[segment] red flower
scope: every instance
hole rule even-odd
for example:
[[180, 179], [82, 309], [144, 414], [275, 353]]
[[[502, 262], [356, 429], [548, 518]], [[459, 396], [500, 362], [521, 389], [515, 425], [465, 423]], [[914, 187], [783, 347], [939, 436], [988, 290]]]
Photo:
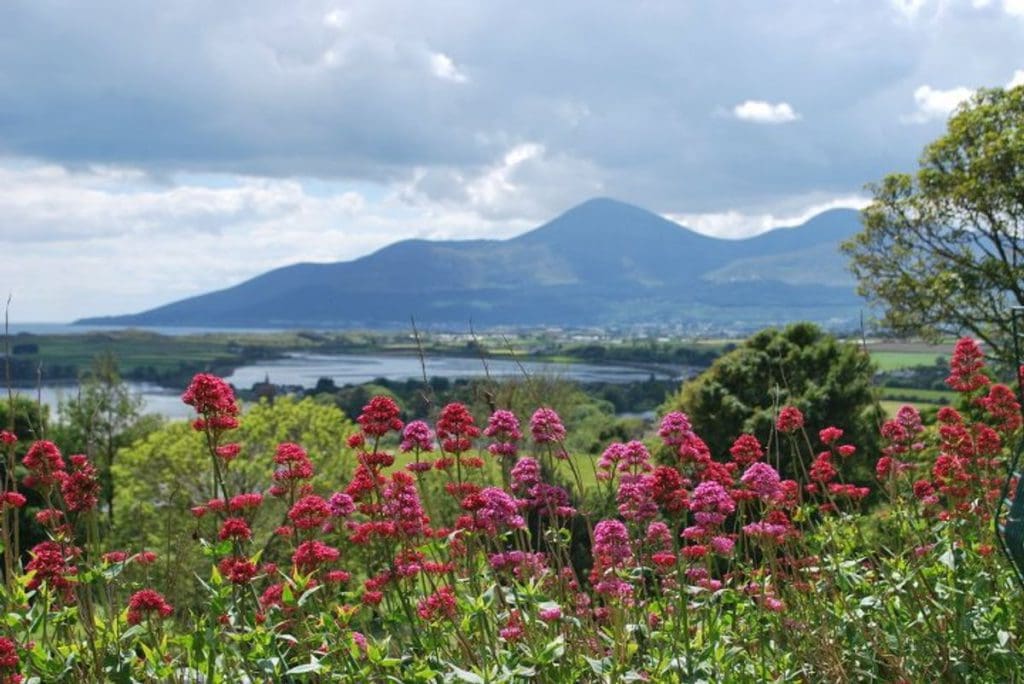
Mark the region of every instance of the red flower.
[[0, 430], [0, 444], [8, 445], [17, 442], [18, 440], [17, 436], [13, 433], [6, 430]]
[[234, 584], [238, 585], [247, 584], [255, 577], [258, 572], [256, 564], [246, 558], [237, 556], [223, 558], [217, 566], [221, 574]]
[[457, 613], [457, 604], [455, 595], [451, 587], [446, 585], [441, 587], [434, 593], [420, 601], [417, 608], [417, 614], [425, 621], [433, 621], [437, 619], [454, 619]]
[[441, 446], [445, 451], [458, 454], [467, 451], [472, 448], [472, 439], [478, 437], [480, 433], [474, 422], [474, 418], [463, 404], [455, 402], [447, 405], [442, 409], [437, 425], [437, 435], [441, 442]]
[[735, 441], [730, 449], [730, 454], [733, 460], [739, 465], [744, 467], [763, 458], [764, 453], [761, 445], [757, 438], [749, 434], [741, 434]]
[[316, 495], [310, 495], [304, 497], [295, 503], [289, 511], [288, 516], [292, 521], [295, 527], [299, 529], [313, 529], [321, 526], [331, 516], [331, 511], [327, 501]]
[[400, 410], [392, 398], [384, 396], [374, 396], [363, 409], [357, 420], [365, 434], [375, 437], [382, 437], [390, 431], [401, 431], [404, 423], [399, 419]]
[[252, 536], [252, 532], [248, 524], [244, 519], [235, 517], [225, 520], [220, 529], [219, 536], [220, 540], [226, 540], [230, 539], [238, 541], [248, 541]]
[[173, 608], [161, 594], [151, 589], [144, 589], [133, 594], [129, 600], [127, 620], [129, 624], [135, 625], [140, 624], [145, 617], [155, 614], [160, 619], [168, 617], [173, 613]]
[[23, 458], [23, 465], [31, 472], [25, 479], [26, 486], [32, 487], [47, 488], [58, 483], [65, 469], [65, 463], [57, 446], [52, 441], [40, 440], [33, 443]]
[[94, 509], [98, 503], [98, 499], [101, 489], [97, 470], [85, 455], [72, 455], [70, 459], [72, 466], [72, 471], [61, 479], [61, 492], [68, 510], [75, 512], [84, 512]]
[[804, 424], [804, 417], [800, 410], [795, 406], [787, 405], [780, 410], [776, 423], [776, 429], [782, 433], [789, 433], [794, 432], [802, 428]]
[[293, 563], [302, 571], [308, 573], [314, 570], [320, 565], [336, 561], [340, 556], [340, 552], [336, 549], [316, 540], [303, 542], [295, 551], [292, 558]]
[[953, 391], [968, 393], [973, 392], [988, 384], [990, 379], [981, 371], [985, 368], [984, 356], [979, 344], [974, 340], [968, 337], [963, 337], [956, 343], [952, 357], [950, 374], [946, 379], [946, 383]]

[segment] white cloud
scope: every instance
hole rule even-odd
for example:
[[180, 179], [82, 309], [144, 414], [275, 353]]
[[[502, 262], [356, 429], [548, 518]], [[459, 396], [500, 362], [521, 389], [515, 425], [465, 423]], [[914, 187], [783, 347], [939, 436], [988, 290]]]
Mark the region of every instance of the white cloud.
[[933, 120], [946, 118], [963, 102], [969, 99], [974, 92], [973, 89], [961, 86], [943, 90], [923, 85], [914, 90], [913, 95], [917, 109], [914, 113], [903, 117], [904, 122], [911, 123], [925, 123]]
[[922, 8], [926, 5], [928, 0], [890, 0], [893, 7], [901, 14], [908, 19], [914, 19], [918, 14]]
[[[942, 90], [923, 84], [914, 91], [914, 99], [918, 110], [911, 114], [901, 117], [904, 123], [925, 123], [935, 120], [948, 118], [959, 105], [968, 100], [976, 90], [962, 86]], [[1024, 84], [1024, 69], [1017, 69], [1004, 87], [1010, 89]]]
[[794, 212], [781, 214], [769, 213], [746, 213], [735, 210], [707, 213], [686, 213], [666, 214], [666, 218], [703, 234], [721, 238], [740, 239], [754, 236], [775, 228], [801, 225], [814, 216], [830, 209], [843, 208], [862, 209], [871, 202], [867, 197], [859, 195], [849, 195], [822, 201], [815, 201]]
[[458, 68], [450, 57], [443, 53], [435, 52], [430, 54], [430, 65], [432, 73], [437, 77], [441, 79], [457, 83], [464, 83], [468, 81], [468, 77]]
[[1002, 4], [1004, 12], [1012, 16], [1019, 17], [1024, 17], [1024, 0], [1003, 0]]
[[758, 100], [748, 100], [733, 107], [733, 115], [738, 119], [755, 123], [778, 124], [791, 122], [800, 118], [789, 103], [784, 102], [774, 103]]

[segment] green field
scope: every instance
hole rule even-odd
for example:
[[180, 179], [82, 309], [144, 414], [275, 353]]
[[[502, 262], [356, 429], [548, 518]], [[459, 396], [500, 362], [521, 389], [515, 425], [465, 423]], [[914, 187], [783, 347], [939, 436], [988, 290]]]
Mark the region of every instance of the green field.
[[938, 358], [948, 359], [948, 356], [943, 356], [938, 350], [928, 351], [875, 350], [871, 348], [870, 353], [872, 359], [882, 371], [890, 371], [925, 366], [934, 366]]

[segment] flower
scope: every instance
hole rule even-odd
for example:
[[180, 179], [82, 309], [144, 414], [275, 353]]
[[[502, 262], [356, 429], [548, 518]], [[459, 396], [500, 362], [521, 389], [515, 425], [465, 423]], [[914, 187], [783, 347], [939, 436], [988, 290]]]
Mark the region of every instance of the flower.
[[819, 438], [824, 445], [830, 445], [840, 439], [844, 433], [842, 429], [830, 426], [819, 431]]
[[776, 423], [776, 429], [782, 433], [789, 433], [794, 432], [802, 428], [804, 424], [804, 417], [800, 410], [794, 406], [788, 405], [781, 408]]
[[418, 602], [417, 613], [422, 620], [430, 622], [440, 619], [454, 619], [457, 613], [457, 602], [454, 592], [450, 586], [444, 585], [432, 594]]
[[243, 518], [229, 518], [223, 522], [219, 534], [220, 540], [248, 541], [252, 536], [252, 532], [248, 524]]
[[968, 337], [962, 337], [955, 345], [950, 364], [950, 374], [945, 381], [948, 386], [955, 391], [966, 393], [974, 392], [989, 383], [988, 377], [982, 372], [985, 366], [984, 355], [978, 342]]
[[173, 612], [173, 608], [160, 593], [152, 589], [142, 589], [129, 598], [127, 619], [128, 623], [134, 625], [140, 624], [145, 617], [155, 616], [159, 618], [169, 617]]
[[391, 480], [383, 489], [383, 495], [382, 512], [394, 522], [398, 530], [408, 537], [414, 537], [424, 534], [429, 531], [428, 524], [429, 520], [425, 514], [414, 480], [410, 475], [402, 471], [392, 473]]
[[307, 573], [314, 571], [320, 565], [336, 561], [340, 556], [339, 550], [317, 540], [312, 540], [301, 543], [292, 556], [292, 560], [296, 567]]
[[665, 415], [661, 422], [658, 434], [666, 446], [677, 449], [685, 443], [687, 439], [693, 432], [691, 423], [687, 415], [678, 411], [672, 411]]
[[774, 467], [762, 462], [755, 462], [749, 466], [740, 479], [741, 483], [763, 500], [774, 501], [781, 499], [783, 495], [781, 484], [781, 479]]
[[517, 444], [522, 438], [518, 418], [511, 411], [500, 409], [492, 413], [488, 421], [488, 425], [484, 431], [484, 435], [495, 440], [495, 444], [489, 445], [488, 450], [491, 454], [501, 458], [514, 458], [517, 451]]
[[492, 536], [502, 530], [523, 528], [526, 522], [518, 512], [518, 501], [502, 489], [495, 487], [485, 487], [476, 496], [480, 502], [480, 506], [474, 510], [474, 518], [478, 528], [483, 530]]
[[407, 424], [404, 429], [402, 434], [403, 438], [399, 447], [402, 452], [406, 452], [416, 450], [429, 452], [434, 450], [434, 435], [427, 423], [421, 420], [416, 420]]
[[355, 511], [355, 505], [353, 499], [349, 494], [342, 492], [335, 492], [328, 500], [328, 504], [331, 516], [341, 518], [346, 517]]
[[58, 483], [62, 477], [66, 466], [59, 449], [52, 441], [38, 440], [31, 445], [22, 460], [23, 465], [29, 470], [29, 474], [25, 479], [26, 486], [32, 487], [47, 488]]
[[248, 584], [258, 573], [258, 569], [255, 563], [246, 558], [238, 556], [230, 556], [221, 560], [218, 566], [219, 572], [232, 583], [238, 585]]
[[297, 501], [288, 512], [288, 517], [297, 529], [312, 529], [320, 527], [332, 514], [330, 506], [318, 495], [308, 495]]
[[745, 466], [760, 460], [764, 457], [764, 453], [760, 443], [754, 435], [746, 434], [741, 434], [734, 442], [730, 449], [730, 454], [734, 462], [741, 466]]
[[437, 423], [437, 435], [444, 450], [453, 454], [459, 454], [472, 449], [472, 440], [480, 435], [480, 431], [475, 425], [473, 416], [463, 404], [454, 402], [445, 406], [442, 410]]
[[566, 431], [559, 416], [553, 409], [543, 407], [537, 409], [531, 417], [530, 422], [531, 435], [537, 444], [551, 443], [560, 443], [565, 439]]
[[382, 437], [390, 431], [401, 431], [404, 423], [399, 419], [400, 411], [394, 400], [390, 397], [378, 395], [372, 398], [368, 404], [364, 406], [357, 420], [365, 434], [375, 437]]
[[232, 429], [238, 426], [237, 417], [239, 410], [232, 388], [223, 379], [211, 374], [201, 373], [195, 375], [182, 397], [184, 403], [193, 407], [201, 417], [193, 423], [193, 428], [199, 431], [208, 430], [219, 431]]
[[611, 519], [598, 522], [594, 529], [594, 536], [593, 551], [596, 559], [605, 567], [619, 567], [632, 558], [632, 552], [629, 543], [628, 531], [623, 523], [617, 520]]
[[70, 457], [72, 471], [61, 478], [61, 493], [68, 510], [80, 513], [92, 510], [97, 506], [101, 489], [97, 470], [85, 455], [78, 454]]

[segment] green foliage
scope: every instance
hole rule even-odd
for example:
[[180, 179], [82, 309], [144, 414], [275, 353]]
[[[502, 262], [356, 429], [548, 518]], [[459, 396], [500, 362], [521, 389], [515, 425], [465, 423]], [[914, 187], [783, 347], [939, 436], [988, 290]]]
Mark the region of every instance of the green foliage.
[[925, 148], [917, 174], [893, 173], [871, 188], [875, 201], [863, 211], [864, 230], [842, 247], [852, 258], [851, 268], [859, 281], [859, 292], [884, 308], [883, 323], [895, 331], [937, 338], [946, 332], [968, 331], [986, 342], [993, 354], [1007, 362], [1011, 356], [1009, 306], [1024, 304], [1024, 88], [979, 90], [949, 121], [946, 134]]
[[[203, 566], [203, 555], [192, 537], [196, 524], [189, 509], [214, 497], [209, 458], [202, 436], [186, 422], [172, 422], [118, 453], [113, 470], [117, 485], [115, 503], [117, 513], [111, 535], [111, 547], [137, 551], [144, 548], [158, 552], [162, 559], [153, 574], [160, 577], [171, 601], [184, 604], [195, 599], [193, 573]], [[354, 431], [353, 424], [336, 408], [309, 398], [299, 401], [284, 396], [271, 404], [265, 401], [248, 408], [235, 437], [242, 445], [242, 453], [231, 463], [226, 479], [231, 492], [262, 492], [268, 488], [274, 467], [273, 457], [278, 443], [291, 442], [302, 444], [316, 465], [315, 484], [328, 492], [341, 488], [353, 466], [345, 440]], [[265, 533], [282, 524], [286, 507], [268, 503], [258, 523], [259, 531]]]
[[716, 456], [724, 457], [734, 440], [742, 433], [752, 433], [764, 443], [772, 437], [778, 409], [785, 404], [795, 405], [803, 412], [808, 424], [822, 427], [832, 425], [844, 429], [847, 438], [869, 451], [875, 442], [876, 424], [876, 396], [871, 384], [874, 367], [869, 357], [852, 344], [839, 342], [835, 337], [808, 323], [799, 323], [781, 330], [767, 329], [753, 336], [737, 348], [716, 360], [709, 369], [693, 380], [683, 384], [679, 392], [665, 403], [664, 411], [681, 410], [689, 416], [696, 430]]

